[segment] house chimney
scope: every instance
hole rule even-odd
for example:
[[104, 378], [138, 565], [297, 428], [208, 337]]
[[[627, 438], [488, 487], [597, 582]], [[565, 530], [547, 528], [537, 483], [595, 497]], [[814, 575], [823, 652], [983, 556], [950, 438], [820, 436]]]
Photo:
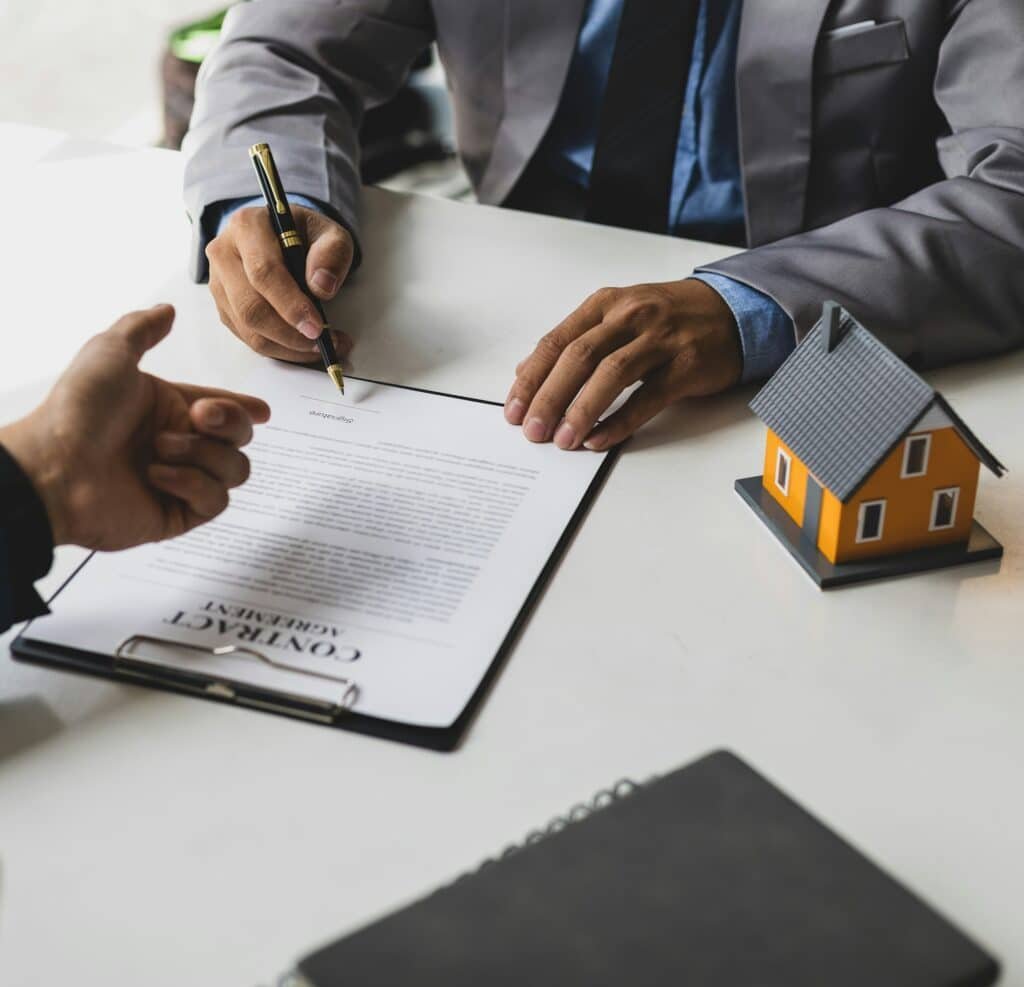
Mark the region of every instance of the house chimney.
[[829, 353], [833, 351], [840, 341], [840, 332], [841, 310], [839, 304], [834, 301], [826, 301], [823, 306], [822, 319], [826, 352]]

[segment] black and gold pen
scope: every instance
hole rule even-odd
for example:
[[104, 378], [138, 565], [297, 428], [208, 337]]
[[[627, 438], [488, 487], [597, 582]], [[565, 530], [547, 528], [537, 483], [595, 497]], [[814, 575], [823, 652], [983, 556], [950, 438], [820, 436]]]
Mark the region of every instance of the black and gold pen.
[[267, 207], [271, 223], [282, 250], [286, 267], [300, 288], [314, 304], [322, 323], [322, 330], [316, 341], [319, 350], [328, 373], [340, 392], [344, 395], [344, 376], [333, 343], [325, 313], [320, 301], [312, 292], [307, 283], [305, 273], [307, 257], [307, 249], [304, 241], [297, 230], [269, 145], [265, 143], [258, 143], [250, 147], [249, 151]]

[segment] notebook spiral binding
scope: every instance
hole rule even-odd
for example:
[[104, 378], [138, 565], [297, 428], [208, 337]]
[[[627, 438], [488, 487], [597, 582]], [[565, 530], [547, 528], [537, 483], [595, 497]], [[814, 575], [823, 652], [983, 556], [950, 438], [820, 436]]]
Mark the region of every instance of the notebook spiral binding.
[[641, 788], [642, 784], [626, 778], [619, 780], [609, 788], [599, 790], [589, 802], [575, 804], [563, 815], [554, 817], [544, 828], [530, 830], [521, 842], [507, 845], [497, 856], [487, 858], [474, 869], [459, 876], [452, 884], [456, 884], [517, 853], [524, 849], [558, 833], [570, 826], [631, 796]]
[[[449, 884], [438, 888], [438, 892], [452, 886], [521, 851], [525, 848], [557, 834], [568, 827], [631, 796], [644, 787], [644, 783], [638, 783], [628, 779], [621, 779], [609, 788], [599, 790], [589, 802], [575, 804], [563, 815], [554, 817], [544, 828], [529, 831], [521, 842], [507, 845], [497, 856], [487, 858], [473, 870], [465, 872]], [[277, 981], [276, 987], [313, 987], [307, 979], [296, 969], [286, 974]], [[653, 776], [648, 782], [656, 780], [658, 776]]]

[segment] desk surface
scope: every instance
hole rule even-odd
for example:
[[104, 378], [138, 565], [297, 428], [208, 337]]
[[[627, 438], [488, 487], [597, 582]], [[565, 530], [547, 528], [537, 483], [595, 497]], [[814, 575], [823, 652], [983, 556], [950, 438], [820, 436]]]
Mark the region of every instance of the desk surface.
[[[1007, 545], [1004, 561], [820, 594], [732, 491], [733, 479], [759, 470], [764, 432], [746, 409], [749, 391], [678, 407], [630, 443], [552, 581], [459, 752], [443, 755], [260, 714], [34, 668], [0, 660], [0, 981], [13, 984], [264, 984], [307, 948], [366, 922], [444, 882], [612, 780], [664, 772], [716, 747], [735, 749], [997, 952], [1006, 962], [1005, 984], [1024, 985], [1020, 890], [1024, 883], [1024, 677], [1019, 614], [1024, 586], [1023, 356], [937, 373], [933, 379], [1009, 469], [1008, 478], [982, 480], [977, 517]], [[599, 286], [683, 276], [722, 248], [372, 190], [366, 197], [366, 264], [331, 316], [356, 337], [358, 374], [501, 400], [517, 359], [585, 295]], [[167, 299], [179, 307], [177, 329], [148, 365], [168, 376], [241, 387], [255, 359], [220, 326], [206, 290], [186, 283], [187, 230], [180, 205], [180, 160], [171, 152], [122, 150], [23, 128], [0, 127], [0, 178], [22, 192], [7, 219], [23, 232], [17, 250], [4, 246], [4, 324], [0, 353], [0, 421], [28, 410], [52, 379], [53, 334], [67, 353], [127, 308]], [[98, 196], [119, 205], [120, 230], [92, 230], [86, 200]], [[61, 551], [50, 588], [80, 555]]]

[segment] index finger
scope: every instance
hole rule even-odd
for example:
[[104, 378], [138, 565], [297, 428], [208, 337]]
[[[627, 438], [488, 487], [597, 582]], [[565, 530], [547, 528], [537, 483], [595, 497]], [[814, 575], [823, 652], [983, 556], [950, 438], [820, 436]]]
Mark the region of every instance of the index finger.
[[252, 209], [237, 213], [240, 235], [235, 239], [246, 277], [254, 289], [264, 298], [283, 320], [310, 340], [315, 340], [323, 328], [323, 321], [313, 304], [287, 268], [281, 249], [264, 210]]
[[227, 390], [184, 383], [175, 383], [175, 387], [190, 405], [204, 398], [220, 398], [240, 405], [255, 424], [262, 424], [269, 420], [271, 413], [270, 406], [264, 401], [257, 397]]
[[600, 323], [610, 300], [611, 289], [603, 289], [595, 293], [539, 341], [533, 352], [516, 369], [516, 377], [505, 403], [505, 417], [508, 422], [515, 425], [522, 424], [526, 413], [534, 397], [554, 367], [566, 346], [587, 331]]
[[196, 432], [207, 437], [218, 439], [237, 448], [247, 445], [253, 437], [253, 421], [240, 404], [224, 398], [203, 398], [192, 405], [189, 410], [189, 419]]

